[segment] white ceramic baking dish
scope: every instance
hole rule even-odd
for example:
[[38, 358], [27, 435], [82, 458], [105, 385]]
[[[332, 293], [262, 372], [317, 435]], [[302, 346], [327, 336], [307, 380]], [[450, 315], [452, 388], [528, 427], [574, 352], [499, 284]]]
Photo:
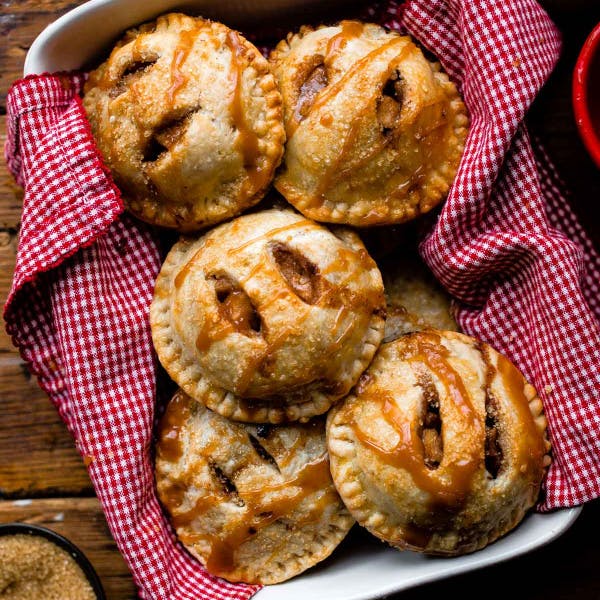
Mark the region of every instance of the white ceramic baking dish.
[[[566, 531], [580, 514], [581, 507], [543, 515], [530, 514], [515, 531], [483, 550], [470, 555], [454, 558], [434, 558], [391, 549], [366, 535], [352, 536], [326, 562], [285, 583], [264, 588], [256, 596], [257, 600], [272, 600], [284, 598], [288, 600], [363, 600], [380, 597], [420, 584], [476, 569], [518, 556], [548, 543]], [[302, 16], [326, 9], [336, 3], [348, 7], [349, 2], [313, 0], [210, 0], [91, 0], [66, 14], [46, 28], [34, 42], [26, 58], [24, 70], [26, 75], [80, 68], [87, 64], [96, 62], [125, 29], [153, 18], [163, 12], [177, 9], [213, 18], [240, 29], [251, 23], [271, 21], [281, 24], [282, 20], [297, 17], [297, 25], [301, 24]], [[339, 8], [341, 18], [344, 8]]]

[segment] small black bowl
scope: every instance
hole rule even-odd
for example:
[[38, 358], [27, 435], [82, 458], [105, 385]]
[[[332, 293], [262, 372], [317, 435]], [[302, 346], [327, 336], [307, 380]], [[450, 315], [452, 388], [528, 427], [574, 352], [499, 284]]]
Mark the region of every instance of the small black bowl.
[[90, 584], [98, 600], [106, 600], [106, 596], [99, 578], [93, 567], [87, 558], [81, 550], [66, 538], [49, 529], [40, 526], [23, 523], [8, 523], [6, 524], [0, 524], [0, 536], [22, 534], [42, 537], [48, 540], [64, 550], [73, 558], [82, 570]]

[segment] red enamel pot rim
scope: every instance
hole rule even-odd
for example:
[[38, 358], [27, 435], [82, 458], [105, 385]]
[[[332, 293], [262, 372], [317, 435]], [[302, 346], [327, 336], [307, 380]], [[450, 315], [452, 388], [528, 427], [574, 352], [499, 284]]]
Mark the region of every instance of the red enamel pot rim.
[[[600, 169], [600, 123], [594, 125], [590, 112], [592, 102], [600, 103], [600, 98], [590, 98], [589, 91], [589, 84], [592, 77], [600, 77], [600, 23], [598, 23], [592, 31], [583, 46], [576, 63], [573, 78], [572, 95], [575, 118], [580, 135], [587, 149], [595, 163]], [[591, 64], [594, 64], [595, 72], [591, 71]]]

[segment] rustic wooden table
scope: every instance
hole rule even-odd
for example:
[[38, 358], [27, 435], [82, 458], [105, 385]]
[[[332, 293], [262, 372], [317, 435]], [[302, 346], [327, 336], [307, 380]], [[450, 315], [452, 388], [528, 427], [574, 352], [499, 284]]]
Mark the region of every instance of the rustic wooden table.
[[[121, 600], [136, 597], [135, 587], [130, 574], [112, 539], [84, 466], [71, 438], [46, 396], [39, 388], [2, 328], [0, 338], [0, 522], [23, 521], [42, 524], [63, 534], [82, 548], [98, 571], [110, 600]], [[502, 597], [554, 600], [570, 598], [600, 599], [600, 579], [597, 570], [599, 557], [597, 535], [600, 502], [587, 504], [580, 518], [570, 530], [555, 542], [526, 556], [481, 571], [410, 591], [402, 595], [403, 599], [423, 599], [431, 597], [493, 598]], [[572, 203], [596, 246], [600, 248], [600, 171], [593, 166], [576, 133], [570, 102], [570, 77], [577, 53], [589, 31], [600, 19], [600, 4], [595, 0], [546, 0], [544, 4], [564, 33], [564, 51], [559, 65], [532, 108], [529, 118], [530, 128], [542, 138], [572, 193]], [[81, 2], [62, 0], [4, 0], [0, 5], [0, 112], [5, 115], [6, 94], [11, 82], [20, 76], [25, 56], [32, 41], [46, 25]], [[15, 257], [20, 218], [22, 193], [4, 167], [0, 167], [0, 302], [4, 302], [10, 286]], [[0, 119], [0, 142], [5, 143], [5, 121]]]

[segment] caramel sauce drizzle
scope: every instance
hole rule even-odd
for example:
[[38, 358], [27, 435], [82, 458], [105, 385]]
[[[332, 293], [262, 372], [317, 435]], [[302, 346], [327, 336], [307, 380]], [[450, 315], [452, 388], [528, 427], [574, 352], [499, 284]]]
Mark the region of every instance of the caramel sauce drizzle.
[[247, 391], [256, 373], [267, 358], [271, 351], [270, 347], [269, 346], [261, 352], [257, 352], [252, 356], [249, 357], [245, 365], [242, 369], [234, 384], [234, 392], [241, 396]]
[[[406, 470], [421, 489], [429, 493], [433, 502], [448, 506], [458, 506], [463, 502], [470, 488], [471, 481], [481, 462], [481, 448], [473, 446], [463, 459], [444, 465], [445, 474], [441, 476], [439, 470], [431, 470], [426, 467], [423, 444], [416, 425], [407, 420], [397, 406], [393, 397], [383, 390], [376, 390], [369, 397], [370, 401], [380, 403], [383, 417], [393, 428], [399, 437], [397, 444], [391, 449], [384, 448], [380, 442], [371, 438], [354, 422], [352, 426], [356, 436], [362, 443], [373, 451], [388, 465]], [[426, 342], [416, 344], [415, 352], [406, 358], [412, 362], [421, 363], [434, 373], [442, 382], [464, 421], [464, 430], [476, 430], [478, 438], [482, 427], [470, 401], [468, 393], [460, 377], [445, 359], [446, 352], [442, 345], [434, 345]]]
[[338, 249], [336, 255], [335, 260], [332, 260], [327, 267], [321, 270], [321, 275], [326, 275], [338, 271], [342, 271], [346, 270], [353, 271], [350, 267], [357, 258], [361, 267], [367, 270], [373, 269], [374, 265], [373, 261], [363, 249], [357, 250], [341, 245]]
[[[339, 307], [336, 319], [336, 328], [341, 323], [343, 316], [343, 309], [350, 310], [362, 304], [371, 304], [375, 306], [383, 305], [383, 295], [376, 292], [369, 298], [350, 289], [349, 284], [357, 281], [362, 271], [369, 271], [375, 268], [375, 263], [366, 250], [362, 248], [357, 251], [346, 246], [338, 249], [335, 259], [330, 262], [328, 266], [319, 273], [323, 276], [337, 272], [347, 272], [346, 276], [336, 282], [335, 287], [331, 285], [326, 288], [320, 299], [319, 304], [323, 306]], [[353, 267], [352, 262], [358, 258], [361, 269]]]
[[[212, 508], [226, 500], [224, 495], [205, 493], [198, 497], [192, 508], [172, 515], [172, 524], [176, 529], [192, 525], [194, 520], [200, 517]], [[171, 505], [168, 498], [163, 498], [163, 503], [166, 507], [171, 509], [180, 507], [182, 503], [182, 499], [173, 498], [176, 500]], [[187, 492], [187, 486], [183, 488]]]
[[265, 185], [269, 174], [263, 169], [259, 163], [260, 154], [258, 137], [246, 119], [242, 98], [243, 73], [245, 69], [245, 65], [243, 61], [243, 45], [236, 31], [229, 31], [226, 38], [226, 44], [231, 52], [231, 83], [232, 87], [230, 105], [231, 118], [234, 126], [238, 130], [237, 146], [243, 156], [244, 164], [252, 193], [257, 192]]
[[[310, 208], [318, 208], [326, 201], [325, 194], [341, 177], [347, 178], [349, 172], [360, 166], [353, 163], [340, 169], [341, 164], [346, 161], [351, 149], [356, 143], [356, 139], [360, 131], [360, 125], [362, 118], [375, 104], [379, 90], [377, 86], [365, 106], [356, 114], [350, 123], [345, 135], [342, 148], [330, 165], [327, 166], [323, 173], [318, 187], [309, 205]], [[316, 99], [311, 108], [311, 112], [318, 109], [329, 101], [331, 97], [340, 92], [345, 84], [360, 71], [367, 68], [371, 62], [390, 48], [400, 43], [403, 44], [399, 54], [389, 63], [385, 79], [387, 79], [399, 62], [403, 60], [407, 54], [413, 50], [414, 45], [406, 42], [403, 38], [396, 38], [374, 50], [358, 61], [334, 84], [328, 88]], [[375, 154], [378, 148], [371, 148], [371, 154]]]
[[330, 351], [335, 352], [339, 350], [343, 345], [343, 344], [347, 339], [354, 331], [355, 323], [350, 321], [347, 325], [342, 332], [338, 332], [337, 337], [334, 341], [331, 347]]
[[[351, 39], [359, 37], [363, 30], [363, 24], [356, 21], [341, 21], [341, 31], [330, 38], [327, 44], [322, 64], [326, 67], [333, 59], [333, 57], [341, 51]], [[294, 110], [293, 115], [287, 127], [288, 139], [292, 137], [300, 124], [308, 115], [314, 106], [314, 102], [318, 95], [322, 93], [326, 93], [327, 87], [321, 89], [309, 90], [311, 97], [310, 101], [307, 106], [300, 98]], [[326, 127], [332, 124], [334, 118], [330, 117], [329, 122], [321, 123]], [[307, 111], [306, 115], [303, 111]]]
[[266, 232], [249, 240], [238, 246], [227, 251], [228, 255], [236, 254], [257, 242], [262, 241], [283, 232], [290, 232], [296, 229], [305, 228], [310, 229], [319, 228], [317, 224], [307, 220], [301, 220], [290, 224], [270, 229]]
[[[296, 521], [296, 526], [304, 526], [318, 520], [327, 504], [333, 501], [335, 492], [331, 482], [328, 457], [324, 454], [307, 464], [292, 478], [286, 481], [253, 489], [238, 489], [239, 497], [244, 501], [244, 512], [236, 523], [229, 528], [216, 534], [194, 533], [180, 535], [181, 539], [188, 543], [205, 542], [210, 549], [206, 558], [206, 567], [212, 574], [226, 574], [235, 566], [235, 554], [238, 548], [264, 528], [281, 518], [294, 512], [307, 497], [322, 490], [322, 494], [303, 518]], [[193, 509], [175, 516], [174, 523], [177, 528], [191, 526], [194, 520], [200, 518], [219, 500], [215, 497], [208, 494], [198, 500]], [[268, 497], [279, 493], [279, 498]]]
[[520, 432], [521, 438], [518, 445], [519, 449], [519, 454], [515, 461], [519, 463], [518, 467], [528, 472], [542, 464], [542, 458], [545, 452], [543, 437], [537, 427], [529, 406], [529, 401], [524, 393], [525, 382], [522, 374], [506, 357], [498, 353], [497, 368], [493, 364], [489, 352], [489, 347], [482, 342], [478, 347], [486, 368], [485, 381], [485, 390], [486, 398], [494, 397], [491, 387], [497, 373], [509, 398], [510, 404], [518, 413], [518, 419], [524, 431]]
[[[236, 382], [236, 393], [242, 395], [248, 388], [254, 375], [269, 358], [286, 342], [290, 335], [298, 331], [297, 327], [291, 326], [280, 331], [276, 336], [271, 339], [267, 339], [267, 346], [261, 351], [256, 351], [254, 355], [250, 357]], [[303, 315], [299, 315], [297, 323], [302, 323], [307, 317], [311, 308], [307, 307]]]
[[212, 344], [221, 340], [236, 331], [234, 324], [228, 320], [226, 310], [223, 305], [218, 304], [218, 318], [208, 323], [205, 321], [200, 328], [196, 341], [196, 347], [199, 352], [206, 352]]
[[425, 163], [419, 165], [415, 171], [405, 180], [400, 182], [396, 187], [390, 194], [390, 198], [396, 198], [405, 195], [406, 191], [413, 187], [419, 185], [425, 175]]
[[184, 393], [177, 393], [168, 405], [160, 423], [158, 434], [157, 455], [161, 458], [173, 462], [177, 461], [182, 455], [182, 446], [180, 437], [182, 429], [189, 418], [190, 414], [190, 406], [191, 400]]
[[363, 23], [356, 21], [351, 21], [345, 20], [341, 22], [341, 31], [329, 39], [326, 50], [325, 62], [330, 61], [333, 56], [345, 47], [350, 40], [358, 37], [362, 34], [364, 27]]
[[197, 33], [197, 29], [184, 30], [180, 34], [180, 42], [175, 50], [173, 59], [170, 68], [170, 80], [171, 84], [167, 91], [167, 96], [171, 105], [173, 104], [176, 95], [179, 91], [187, 82], [189, 78], [182, 72], [182, 65], [187, 59], [191, 50], [192, 50]]
[[240, 279], [240, 287], [243, 287], [245, 285], [259, 273], [263, 266], [262, 261], [258, 261], [250, 270], [248, 274], [244, 278]]
[[[438, 143], [441, 134], [443, 134], [442, 127], [446, 126], [448, 122], [446, 118], [439, 118], [433, 122], [427, 130], [423, 129], [419, 130], [419, 149], [422, 155], [418, 166], [409, 176], [398, 184], [390, 193], [390, 198], [395, 198], [403, 196], [409, 191], [422, 185], [424, 179], [428, 173], [428, 168], [433, 164], [440, 153], [444, 151], [445, 145]], [[441, 100], [437, 99], [432, 102], [421, 107], [421, 115], [429, 107], [440, 104]]]
[[349, 313], [349, 307], [343, 304], [341, 304], [336, 314], [334, 324], [334, 330], [338, 331], [343, 321]]
[[[319, 305], [334, 308], [343, 307], [349, 311], [361, 305], [370, 305], [374, 307], [385, 307], [383, 291], [374, 291], [370, 294], [360, 293], [352, 290], [347, 285], [353, 281], [356, 281], [359, 271], [355, 270], [351, 270], [347, 276], [336, 283], [335, 286], [331, 285], [326, 288], [319, 301]], [[336, 316], [336, 325], [340, 324], [343, 314], [338, 313]], [[327, 272], [331, 272], [328, 268]]]
[[197, 258], [204, 249], [205, 246], [201, 246], [187, 262], [179, 271], [176, 275], [173, 281], [175, 289], [179, 289], [184, 283], [189, 273], [193, 268]]
[[286, 448], [283, 458], [279, 459], [278, 463], [280, 470], [285, 469], [289, 464], [296, 454], [297, 450], [302, 442], [302, 437], [298, 433], [296, 438], [290, 447]]
[[[351, 39], [359, 37], [362, 33], [364, 26], [362, 23], [355, 21], [341, 21], [341, 31], [329, 39], [327, 45], [322, 65], [326, 67], [328, 62], [329, 64], [334, 56], [342, 50]], [[310, 111], [316, 97], [325, 88], [308, 90], [311, 97], [308, 105], [300, 100], [296, 106], [291, 120], [287, 127], [288, 136], [291, 138], [297, 129], [300, 123], [309, 114], [304, 114], [305, 110]], [[321, 121], [324, 126], [330, 126], [334, 119], [329, 114], [329, 121]]]
[[542, 458], [545, 452], [543, 437], [537, 427], [529, 406], [529, 402], [524, 393], [524, 378], [518, 369], [503, 355], [498, 355], [497, 370], [502, 379], [504, 387], [510, 398], [512, 407], [516, 409], [519, 415], [519, 421], [523, 428], [522, 434], [525, 439], [520, 441], [519, 447], [520, 451], [519, 459], [521, 468], [525, 467], [529, 471], [535, 468], [541, 468]]
[[187, 491], [187, 487], [183, 482], [175, 481], [168, 485], [168, 487], [160, 489], [160, 497], [161, 501], [165, 507], [169, 508], [170, 512], [174, 508], [180, 507], [184, 500]]
[[362, 70], [368, 69], [370, 63], [380, 55], [384, 53], [390, 48], [400, 44], [404, 45], [400, 54], [391, 61], [388, 71], [388, 76], [396, 67], [396, 66], [415, 45], [407, 43], [405, 39], [401, 38], [395, 38], [375, 49], [363, 57], [348, 69], [341, 78], [322, 92], [313, 104], [311, 108], [311, 112], [321, 107], [328, 102], [330, 98], [336, 96], [350, 79], [356, 75]]
[[273, 293], [264, 301], [260, 304], [259, 309], [264, 310], [266, 309], [276, 302], [285, 298], [289, 296], [290, 292], [287, 287], [279, 290]]
[[208, 323], [205, 321], [200, 328], [196, 341], [196, 347], [201, 352], [205, 351], [215, 342], [223, 339], [231, 333], [238, 332], [244, 332], [245, 335], [251, 335], [253, 331], [251, 322], [252, 316], [250, 311], [244, 310], [239, 310], [240, 305], [246, 306], [249, 302], [248, 297], [242, 289], [235, 289], [230, 292], [225, 300], [217, 304], [218, 317], [214, 321], [211, 319]]

